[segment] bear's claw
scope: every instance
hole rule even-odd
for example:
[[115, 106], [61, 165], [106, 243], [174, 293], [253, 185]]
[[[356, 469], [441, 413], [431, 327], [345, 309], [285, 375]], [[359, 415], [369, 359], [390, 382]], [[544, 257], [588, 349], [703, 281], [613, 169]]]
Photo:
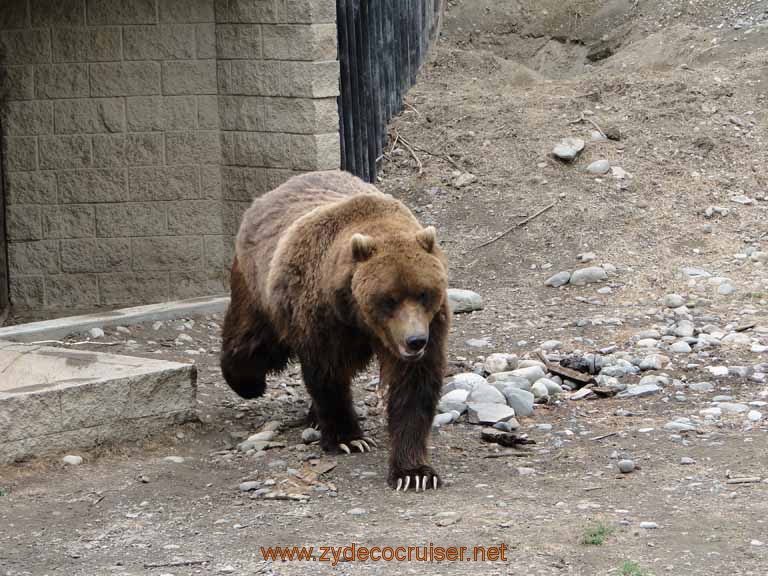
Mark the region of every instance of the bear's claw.
[[350, 441], [348, 446], [346, 443], [339, 443], [338, 448], [342, 451], [347, 454], [351, 454], [352, 452], [350, 446], [357, 449], [360, 453], [370, 452], [372, 450], [371, 446], [378, 447], [375, 441], [368, 437], [364, 437], [359, 439]]
[[[415, 492], [418, 492], [421, 486], [422, 491], [426, 491], [430, 487], [428, 482], [429, 476], [425, 474], [421, 477], [414, 475]], [[405, 482], [403, 482], [403, 478], [398, 478], [397, 482], [396, 491], [400, 491], [402, 487], [403, 492], [407, 491], [411, 482], [411, 476], [405, 476]], [[435, 491], [438, 487], [438, 476], [432, 476], [432, 484], [431, 488]]]

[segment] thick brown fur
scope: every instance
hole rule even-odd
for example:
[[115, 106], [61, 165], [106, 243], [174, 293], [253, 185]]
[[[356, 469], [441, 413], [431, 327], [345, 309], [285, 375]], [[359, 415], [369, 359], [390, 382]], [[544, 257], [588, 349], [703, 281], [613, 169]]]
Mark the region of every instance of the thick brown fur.
[[322, 433], [322, 448], [331, 451], [363, 436], [352, 404], [351, 383], [354, 376], [368, 366], [375, 354], [381, 365], [382, 383], [388, 388], [388, 425], [391, 444], [389, 482], [392, 486], [407, 475], [427, 476], [430, 487], [437, 476], [428, 463], [427, 442], [446, 364], [446, 343], [450, 315], [447, 305], [447, 265], [432, 228], [423, 228], [403, 204], [345, 172], [329, 171], [296, 176], [276, 189], [256, 199], [245, 214], [238, 233], [231, 281], [232, 299], [223, 327], [222, 372], [233, 390], [246, 399], [264, 394], [266, 374], [282, 370], [291, 356], [298, 358]]

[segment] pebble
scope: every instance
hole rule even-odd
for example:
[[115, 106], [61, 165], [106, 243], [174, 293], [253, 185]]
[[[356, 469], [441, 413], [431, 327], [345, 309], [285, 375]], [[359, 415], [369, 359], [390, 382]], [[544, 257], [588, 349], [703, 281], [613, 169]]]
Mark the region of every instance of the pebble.
[[682, 338], [685, 337], [689, 337], [693, 336], [695, 331], [693, 323], [689, 320], [683, 319], [677, 322], [674, 329], [674, 335]]
[[714, 391], [714, 384], [710, 382], [699, 382], [697, 383], [692, 383], [688, 385], [689, 389], [696, 392], [710, 392]]
[[468, 172], [464, 172], [459, 175], [454, 181], [453, 183], [455, 187], [460, 188], [470, 184], [476, 181], [478, 179], [475, 175]]
[[582, 286], [607, 280], [607, 272], [601, 267], [589, 267], [585, 268], [579, 269], [573, 272], [570, 279], [570, 284], [578, 286]]
[[459, 522], [462, 518], [458, 513], [449, 511], [447, 512], [442, 512], [435, 514], [434, 518], [436, 519], [436, 525], [440, 527], [445, 527], [453, 525]]
[[558, 143], [552, 150], [553, 155], [562, 160], [571, 161], [584, 149], [585, 144], [584, 140], [577, 138], [565, 138]]
[[317, 441], [321, 440], [321, 435], [320, 431], [310, 427], [303, 430], [301, 435], [302, 441], [306, 444], [310, 444]]
[[750, 410], [747, 415], [748, 420], [752, 422], [758, 422], [763, 419], [763, 414], [759, 411], [755, 410]]
[[594, 395], [594, 390], [587, 388], [582, 388], [576, 392], [569, 397], [570, 400], [577, 401]]
[[438, 428], [450, 424], [455, 420], [456, 411], [451, 411], [453, 412], [448, 412], [437, 414], [433, 417], [432, 428]]
[[610, 161], [603, 159], [594, 161], [587, 166], [587, 172], [594, 174], [605, 174], [610, 171]]
[[354, 516], [358, 516], [367, 515], [368, 513], [365, 509], [361, 508], [353, 508], [348, 511], [347, 514]]
[[541, 379], [545, 377], [545, 373], [541, 366], [537, 365], [533, 366], [530, 366], [514, 370], [509, 373], [512, 377], [521, 377], [526, 379], [532, 384]]
[[571, 277], [571, 273], [567, 271], [562, 271], [550, 277], [545, 281], [545, 285], [557, 288], [564, 285], [569, 283]]
[[718, 286], [718, 294], [723, 295], [728, 295], [732, 294], [736, 292], [736, 290], [734, 286], [728, 283], [723, 283]]
[[652, 354], [642, 359], [639, 366], [640, 370], [660, 370], [664, 368], [669, 362], [669, 357], [659, 354]]
[[694, 431], [697, 429], [690, 420], [686, 418], [681, 418], [674, 421], [668, 423], [664, 425], [664, 429], [677, 432], [688, 431]]
[[625, 474], [633, 472], [635, 469], [635, 464], [633, 460], [629, 459], [625, 459], [619, 461], [617, 465], [620, 472]]
[[618, 166], [611, 166], [611, 172], [613, 177], [619, 180], [622, 180], [626, 178], [632, 176], [622, 168]]
[[687, 457], [681, 457], [680, 462], [681, 465], [692, 465], [696, 464], [696, 462], [693, 458]]
[[506, 404], [505, 396], [496, 388], [486, 383], [481, 383], [476, 386], [468, 395], [466, 399], [466, 403], [487, 403]]
[[558, 383], [551, 379], [547, 378], [542, 378], [535, 383], [543, 383], [547, 390], [549, 395], [557, 395], [562, 393], [562, 387]]
[[447, 289], [448, 300], [454, 314], [466, 313], [481, 310], [483, 307], [482, 297], [477, 293], [469, 290], [453, 289]]
[[658, 528], [658, 524], [654, 522], [641, 522], [640, 524], [640, 528], [645, 529], [656, 529]]
[[692, 352], [692, 348], [687, 342], [683, 341], [678, 341], [671, 344], [669, 350], [674, 353], [688, 353]]
[[508, 387], [512, 387], [523, 390], [530, 391], [531, 387], [531, 382], [526, 378], [514, 375], [510, 372], [506, 372], [504, 373], [494, 374], [489, 377], [488, 382], [491, 383], [499, 389], [503, 393], [504, 389]]
[[630, 386], [625, 390], [619, 393], [616, 397], [623, 398], [635, 398], [648, 396], [660, 392], [662, 389], [656, 384], [646, 384], [642, 385], [638, 385]]
[[83, 460], [82, 456], [72, 455], [67, 455], [63, 457], [62, 462], [65, 464], [75, 466], [82, 464]]
[[678, 294], [674, 293], [669, 294], [665, 295], [662, 302], [665, 307], [670, 308], [679, 308], [685, 304], [685, 299]]
[[723, 366], [711, 366], [707, 368], [711, 375], [717, 378], [727, 377], [729, 373], [727, 367]]
[[248, 481], [242, 482], [239, 486], [239, 491], [244, 492], [249, 492], [258, 489], [260, 485], [260, 483], [256, 481]]
[[468, 372], [466, 373], [461, 373], [454, 376], [452, 378], [444, 387], [443, 391], [446, 393], [456, 389], [462, 389], [470, 392], [478, 384], [487, 382], [483, 376], [475, 373]]
[[486, 338], [482, 339], [469, 339], [464, 342], [469, 346], [475, 348], [485, 348], [491, 346], [490, 340]]
[[89, 329], [88, 334], [91, 338], [96, 339], [101, 338], [105, 336], [103, 329], [96, 327]]
[[540, 346], [541, 350], [548, 351], [556, 350], [562, 347], [562, 342], [558, 340], [548, 340], [543, 342]]
[[739, 403], [725, 402], [721, 402], [716, 405], [721, 411], [722, 413], [731, 414], [738, 414], [748, 412], [749, 408], [746, 404]]
[[597, 291], [598, 294], [605, 295], [611, 294], [613, 291], [611, 287], [606, 286], [599, 289]]
[[180, 464], [184, 462], [185, 461], [183, 457], [177, 456], [169, 456], [162, 459], [165, 461], [171, 463]]
[[231, 565], [226, 565], [220, 568], [219, 568], [218, 572], [224, 574], [230, 574], [235, 572], [237, 570]]
[[698, 413], [706, 418], [714, 419], [719, 418], [722, 414], [722, 410], [718, 407], [711, 407], [709, 408], [701, 409]]
[[647, 348], [655, 348], [658, 344], [658, 340], [651, 338], [644, 338], [636, 342], [636, 347]]

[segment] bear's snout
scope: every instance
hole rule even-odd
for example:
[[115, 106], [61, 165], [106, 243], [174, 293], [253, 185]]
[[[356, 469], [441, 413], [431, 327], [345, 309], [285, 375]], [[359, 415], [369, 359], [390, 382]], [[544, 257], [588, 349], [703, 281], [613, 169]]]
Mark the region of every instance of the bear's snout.
[[408, 336], [406, 339], [406, 346], [410, 354], [411, 353], [419, 353], [423, 351], [428, 341], [428, 334], [415, 334], [417, 335]]

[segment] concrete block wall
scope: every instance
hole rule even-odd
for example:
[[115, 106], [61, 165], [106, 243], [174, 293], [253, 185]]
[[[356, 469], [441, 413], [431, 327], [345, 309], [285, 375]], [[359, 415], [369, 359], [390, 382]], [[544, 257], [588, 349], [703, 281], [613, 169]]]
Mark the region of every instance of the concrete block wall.
[[300, 171], [339, 167], [335, 0], [4, 0], [0, 16], [0, 71], [7, 231], [11, 299], [14, 306], [82, 309], [194, 297], [226, 290], [234, 236], [243, 210], [253, 198]]

